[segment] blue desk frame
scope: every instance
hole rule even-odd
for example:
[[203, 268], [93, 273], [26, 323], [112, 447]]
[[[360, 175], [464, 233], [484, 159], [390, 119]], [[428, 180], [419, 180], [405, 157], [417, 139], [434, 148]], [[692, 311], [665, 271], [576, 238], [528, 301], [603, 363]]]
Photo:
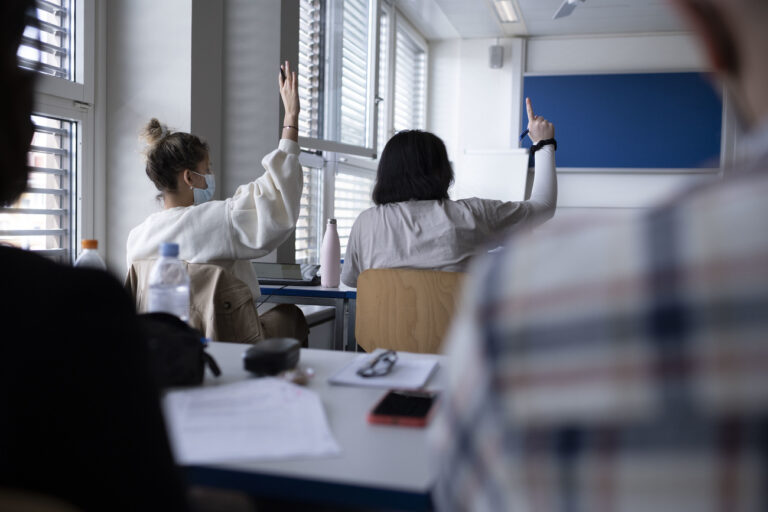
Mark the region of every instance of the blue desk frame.
[[[334, 324], [333, 349], [355, 351], [357, 346], [355, 336], [356, 296], [356, 290], [352, 288], [338, 288], [306, 287], [293, 286], [285, 287], [270, 285], [262, 285], [260, 288], [262, 296], [259, 300], [271, 303], [282, 304], [329, 305], [335, 308]], [[345, 313], [347, 317], [345, 322]]]

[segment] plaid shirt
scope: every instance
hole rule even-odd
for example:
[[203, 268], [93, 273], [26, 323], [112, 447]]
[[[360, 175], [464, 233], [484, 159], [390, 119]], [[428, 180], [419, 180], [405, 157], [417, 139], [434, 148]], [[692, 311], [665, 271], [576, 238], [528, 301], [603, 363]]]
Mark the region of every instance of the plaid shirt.
[[553, 222], [546, 231], [510, 238], [506, 249], [476, 263], [458, 318], [449, 335], [449, 388], [434, 441], [441, 471], [434, 495], [437, 507], [446, 510], [537, 511], [768, 511], [768, 157], [760, 169], [690, 193], [635, 220], [590, 223]]

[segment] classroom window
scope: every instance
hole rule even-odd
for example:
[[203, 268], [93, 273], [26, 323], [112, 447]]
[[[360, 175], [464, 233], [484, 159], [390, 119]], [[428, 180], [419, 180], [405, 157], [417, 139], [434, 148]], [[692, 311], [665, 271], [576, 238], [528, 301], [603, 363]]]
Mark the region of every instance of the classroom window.
[[339, 235], [342, 258], [345, 253], [351, 228], [358, 215], [364, 210], [373, 206], [371, 194], [375, 179], [375, 171], [345, 164], [339, 164], [334, 181], [334, 216], [337, 220], [337, 230]]
[[[362, 211], [372, 206], [371, 193], [375, 180], [376, 158], [391, 135], [398, 129], [426, 129], [426, 89], [427, 43], [389, 1], [383, 0], [377, 17], [371, 19], [377, 2], [365, 0], [300, 0], [299, 67], [306, 91], [301, 99], [303, 111], [308, 106], [300, 139], [305, 154], [321, 160], [311, 178], [321, 186], [311, 186], [302, 197], [302, 208], [296, 238], [296, 260], [317, 263], [317, 247], [321, 244], [326, 220], [336, 217], [343, 256], [351, 227]], [[377, 78], [373, 71], [379, 73], [375, 97], [371, 97]], [[307, 228], [317, 234], [308, 236]], [[307, 140], [309, 136], [320, 140]]]
[[298, 73], [300, 78], [298, 83], [301, 108], [299, 119], [299, 135], [306, 138], [319, 139], [322, 135], [322, 107], [323, 53], [322, 25], [323, 7], [320, 0], [302, 0], [300, 4]]
[[37, 0], [35, 12], [37, 23], [36, 27], [29, 26], [25, 29], [18, 53], [20, 66], [48, 75], [68, 80], [73, 80], [74, 60], [73, 44], [75, 35], [73, 6], [71, 0]]
[[10, 207], [0, 209], [0, 241], [49, 256], [60, 262], [68, 262], [73, 251], [71, 234], [73, 230], [74, 213], [72, 207], [76, 182], [71, 169], [76, 169], [77, 123], [45, 116], [34, 115], [35, 132], [28, 158], [30, 171], [27, 191]]
[[304, 125], [301, 129], [299, 143], [304, 148], [317, 151], [327, 151], [371, 157], [375, 154], [374, 133], [374, 103], [376, 23], [375, 0], [300, 0], [299, 41], [299, 70], [302, 75], [300, 82], [304, 115], [300, 120]]
[[0, 240], [50, 257], [60, 262], [71, 263], [77, 255], [77, 243], [80, 238], [94, 238], [95, 211], [93, 106], [95, 75], [95, 36], [96, 0], [36, 0], [32, 14], [37, 19], [25, 29], [17, 55], [19, 66], [36, 72], [36, 106], [32, 119], [36, 128], [29, 156], [30, 171], [27, 190], [17, 202], [0, 212]]
[[317, 262], [319, 257], [318, 250], [323, 233], [321, 224], [322, 216], [321, 208], [322, 202], [322, 169], [303, 166], [304, 183], [302, 193], [299, 218], [297, 224], [295, 236], [295, 258], [297, 263], [304, 263]]
[[424, 40], [402, 16], [398, 16], [395, 29], [394, 94], [393, 133], [401, 130], [426, 128], [426, 64], [427, 46]]

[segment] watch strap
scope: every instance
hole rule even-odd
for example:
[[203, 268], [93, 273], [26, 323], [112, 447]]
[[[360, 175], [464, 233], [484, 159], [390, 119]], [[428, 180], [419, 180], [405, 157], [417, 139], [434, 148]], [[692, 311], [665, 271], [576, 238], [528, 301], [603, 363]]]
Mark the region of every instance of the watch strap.
[[534, 153], [543, 147], [547, 145], [552, 145], [554, 146], [554, 150], [557, 150], [557, 143], [556, 139], [552, 138], [548, 139], [544, 139], [535, 144], [531, 147], [531, 153]]

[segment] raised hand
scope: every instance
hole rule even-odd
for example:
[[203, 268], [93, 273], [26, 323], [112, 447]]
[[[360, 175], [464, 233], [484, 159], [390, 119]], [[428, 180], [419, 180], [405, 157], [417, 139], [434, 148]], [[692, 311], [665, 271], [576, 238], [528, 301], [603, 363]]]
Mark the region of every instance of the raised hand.
[[279, 80], [280, 92], [285, 110], [285, 120], [294, 126], [298, 120], [298, 116], [300, 109], [298, 90], [298, 81], [296, 72], [292, 72], [288, 60], [281, 67], [281, 72], [278, 77]]
[[554, 125], [541, 116], [535, 116], [530, 98], [526, 98], [526, 107], [528, 118], [528, 134], [534, 144], [535, 144], [542, 140], [554, 138]]

